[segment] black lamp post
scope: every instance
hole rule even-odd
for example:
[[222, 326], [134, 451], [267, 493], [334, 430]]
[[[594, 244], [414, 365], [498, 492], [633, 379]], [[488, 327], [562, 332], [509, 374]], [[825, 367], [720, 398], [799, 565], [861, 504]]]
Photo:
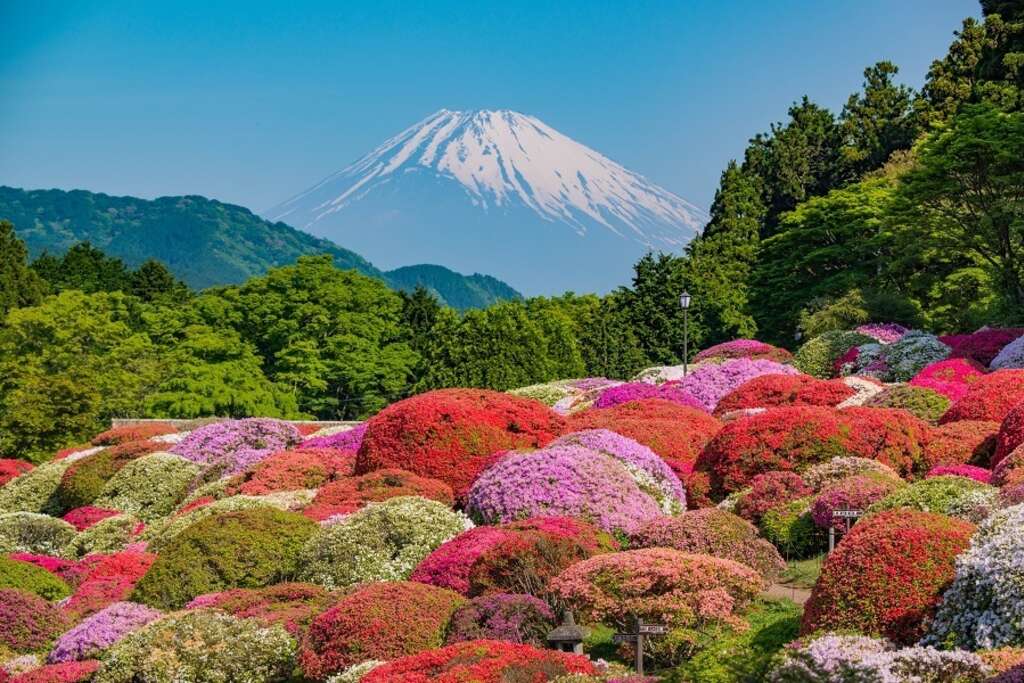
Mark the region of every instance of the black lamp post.
[[688, 292], [684, 290], [679, 299], [684, 315], [684, 378], [687, 374], [688, 368], [688, 311], [691, 301], [691, 296]]

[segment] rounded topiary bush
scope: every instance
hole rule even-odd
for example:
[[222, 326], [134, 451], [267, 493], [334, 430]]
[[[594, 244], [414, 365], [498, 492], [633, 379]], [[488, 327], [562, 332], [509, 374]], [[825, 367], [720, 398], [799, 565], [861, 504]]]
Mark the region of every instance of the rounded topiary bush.
[[246, 681], [252, 683], [270, 683], [289, 679], [295, 663], [295, 641], [281, 626], [264, 626], [255, 620], [241, 619], [214, 610], [194, 610], [171, 615], [152, 623], [120, 640], [105, 652], [102, 666], [93, 683], [133, 683], [137, 681], [168, 683], [187, 681], [198, 683], [222, 683], [228, 681]]
[[766, 586], [776, 580], [785, 569], [785, 563], [774, 546], [758, 536], [757, 529], [747, 521], [732, 513], [716, 508], [706, 508], [687, 512], [675, 517], [665, 517], [650, 521], [638, 530], [631, 540], [632, 547], [643, 548], [661, 547], [670, 548], [687, 553], [708, 555], [741, 563], [754, 569], [764, 580]]
[[172, 452], [205, 469], [217, 474], [232, 475], [239, 473], [277, 452], [285, 450], [300, 443], [301, 437], [295, 425], [282, 421], [264, 418], [237, 419], [209, 424], [194, 430], [171, 448]]
[[454, 493], [449, 485], [441, 481], [420, 476], [403, 470], [393, 469], [384, 469], [353, 477], [347, 477], [330, 483], [320, 488], [311, 504], [302, 513], [318, 522], [334, 515], [350, 514], [372, 502], [380, 502], [392, 498], [406, 496], [417, 496], [439, 502], [447, 506], [454, 505]]
[[926, 478], [931, 478], [948, 475], [964, 477], [986, 484], [990, 484], [992, 477], [992, 470], [971, 465], [954, 465], [952, 466], [939, 466], [935, 467], [927, 473]]
[[383, 582], [366, 585], [340, 599], [336, 604], [313, 620], [300, 647], [299, 661], [305, 676], [318, 680], [367, 660], [390, 660], [441, 646], [452, 615], [466, 600], [453, 591], [423, 584], [407, 582]]
[[687, 472], [707, 443], [722, 428], [722, 423], [704, 411], [685, 407], [659, 399], [644, 399], [605, 409], [590, 409], [576, 414], [568, 418], [568, 430], [573, 432], [594, 429], [606, 429], [627, 437], [649, 448], [666, 461], [677, 475]]
[[59, 600], [69, 595], [71, 590], [67, 583], [46, 569], [31, 563], [0, 556], [0, 589], [9, 589], [13, 588], [32, 593], [50, 601]]
[[483, 526], [470, 529], [441, 544], [418, 564], [410, 576], [410, 580], [451, 589], [463, 595], [469, 595], [469, 574], [474, 563], [484, 552], [513, 535], [513, 533], [501, 527]]
[[461, 498], [494, 453], [512, 449], [544, 446], [565, 430], [562, 418], [539, 402], [493, 391], [462, 389], [445, 389], [417, 395], [390, 405], [370, 420], [357, 459], [357, 472], [362, 473], [385, 468], [398, 468], [447, 483]]
[[240, 494], [257, 496], [279, 491], [320, 488], [329, 482], [351, 475], [354, 467], [354, 455], [350, 452], [326, 448], [307, 448], [300, 450], [289, 450], [276, 453], [259, 462], [255, 466], [233, 478], [226, 488], [228, 495]]
[[948, 358], [952, 349], [935, 336], [924, 332], [914, 330], [907, 333], [897, 341], [884, 347], [884, 354], [885, 362], [888, 367], [888, 380], [896, 382], [907, 382], [929, 365]]
[[989, 465], [994, 454], [999, 426], [999, 422], [963, 420], [941, 425], [933, 429], [930, 438], [925, 446], [925, 459], [933, 466], [953, 466], [971, 463], [982, 465]]
[[984, 518], [998, 503], [998, 489], [970, 478], [958, 476], [945, 475], [925, 479], [901, 488], [880, 499], [868, 508], [869, 513], [905, 508], [930, 512], [977, 522]]
[[8, 458], [0, 458], [0, 487], [2, 487], [11, 480], [33, 469], [35, 465], [24, 460]]
[[96, 506], [116, 509], [123, 513], [134, 515], [145, 521], [153, 520], [170, 514], [187, 493], [189, 485], [194, 481], [200, 472], [200, 467], [182, 457], [169, 453], [154, 453], [128, 462], [107, 482], [98, 498], [94, 501]]
[[925, 449], [931, 437], [931, 427], [925, 422], [902, 410], [882, 408], [852, 407], [839, 411], [841, 419], [846, 423], [848, 434], [845, 444], [851, 455], [877, 460], [891, 467], [902, 476], [922, 476], [935, 464], [928, 461]]
[[785, 375], [771, 374], [756, 377], [740, 385], [721, 399], [715, 409], [715, 414], [720, 415], [737, 410], [790, 406], [803, 406], [810, 405], [834, 407], [853, 396], [857, 393], [841, 380], [821, 380], [809, 375]]
[[72, 582], [77, 584], [75, 591], [62, 605], [63, 610], [68, 614], [78, 619], [97, 612], [113, 603], [127, 600], [137, 583], [153, 564], [156, 555], [143, 552], [127, 550], [109, 555], [93, 555], [82, 559], [74, 569], [75, 577]]
[[762, 590], [763, 580], [753, 569], [736, 562], [704, 555], [690, 554], [666, 548], [650, 548], [599, 555], [571, 566], [553, 580], [552, 587], [556, 594], [587, 620], [604, 623], [622, 630], [633, 626], [635, 617], [667, 624], [672, 633], [653, 644], [652, 649], [658, 659], [666, 663], [674, 663], [693, 654], [693, 642], [684, 635], [707, 629], [721, 628], [743, 624], [738, 616]]
[[10, 480], [0, 488], [0, 512], [34, 512], [58, 516], [62, 511], [57, 492], [64, 472], [72, 463], [65, 460], [55, 460], [41, 465]]
[[827, 536], [814, 522], [811, 512], [812, 496], [782, 503], [769, 509], [763, 514], [759, 523], [759, 529], [764, 537], [776, 547], [786, 559], [802, 559], [814, 556], [827, 548]]
[[[233, 496], [217, 500], [212, 500], [190, 508], [183, 508], [174, 515], [157, 520], [143, 530], [140, 538], [148, 543], [150, 551], [161, 552], [164, 547], [181, 533], [198, 522], [221, 513], [263, 509], [275, 509], [289, 511], [295, 511], [290, 499], [290, 491], [283, 500], [276, 494], [258, 497], [250, 496]], [[305, 498], [305, 503], [309, 503], [309, 498]], [[298, 507], [302, 507], [301, 501]]]
[[1000, 350], [990, 363], [990, 367], [995, 370], [1004, 369], [1024, 369], [1024, 336], [1018, 336], [1016, 339], [1010, 342]]
[[750, 488], [736, 502], [735, 511], [738, 515], [757, 525], [761, 518], [769, 509], [790, 501], [806, 497], [811, 494], [812, 490], [800, 476], [793, 472], [785, 471], [772, 471], [754, 476]]
[[795, 366], [805, 373], [823, 379], [827, 379], [835, 375], [835, 362], [854, 347], [876, 342], [873, 338], [856, 332], [842, 331], [829, 331], [811, 339], [800, 347], [794, 357]]
[[743, 358], [726, 361], [720, 364], [709, 364], [698, 367], [678, 382], [678, 386], [699, 401], [707, 412], [713, 412], [722, 398], [746, 382], [760, 376], [769, 375], [796, 375], [800, 372], [794, 367], [763, 359], [753, 360]]
[[985, 370], [982, 365], [973, 360], [961, 358], [952, 358], [930, 364], [917, 373], [908, 383], [912, 386], [930, 389], [945, 396], [952, 401], [956, 401], [965, 396], [972, 384], [985, 375]]
[[57, 494], [63, 511], [90, 505], [100, 495], [105, 485], [125, 464], [137, 458], [160, 450], [161, 444], [145, 441], [137, 442], [133, 441], [113, 446], [74, 461], [63, 474]]
[[307, 543], [301, 555], [298, 578], [332, 589], [367, 581], [404, 580], [431, 551], [471, 526], [469, 519], [440, 503], [417, 497], [400, 497], [369, 505], [336, 523], [327, 526]]
[[117, 602], [90, 616], [60, 636], [56, 642], [48, 657], [49, 663], [56, 663], [82, 660], [97, 657], [105, 650], [123, 638], [162, 616], [161, 611], [142, 605], [129, 602]]
[[704, 409], [704, 404], [675, 384], [667, 383], [658, 385], [645, 382], [630, 382], [610, 387], [602, 391], [598, 396], [593, 405], [596, 408], [607, 408], [637, 400], [648, 399], [663, 399], [684, 406], [699, 409]]
[[306, 629], [313, 618], [333, 603], [336, 597], [321, 587], [304, 583], [288, 582], [257, 589], [233, 589], [226, 591], [201, 595], [189, 602], [186, 608], [191, 609], [214, 608], [240, 618], [253, 618], [266, 625], [279, 625], [298, 638]]
[[1024, 329], [1016, 328], [990, 328], [986, 327], [973, 333], [940, 337], [942, 341], [953, 348], [953, 357], [972, 359], [984, 366], [989, 366], [1007, 346], [1024, 334]]
[[868, 400], [864, 405], [870, 407], [901, 409], [929, 423], [936, 423], [950, 406], [951, 402], [949, 398], [931, 389], [918, 386], [904, 385], [889, 387]]
[[835, 510], [865, 510], [904, 485], [901, 481], [885, 475], [867, 473], [848, 477], [830, 484], [814, 497], [811, 507], [811, 515], [814, 522], [820, 528], [827, 529], [832, 526]]
[[693, 359], [694, 364], [704, 361], [719, 361], [736, 358], [759, 359], [766, 359], [782, 363], [791, 361], [793, 356], [789, 351], [760, 341], [749, 339], [738, 339], [714, 345], [697, 353]]
[[363, 677], [359, 683], [428, 683], [432, 681], [472, 681], [476, 683], [503, 683], [515, 681], [544, 681], [571, 674], [595, 674], [598, 670], [586, 657], [519, 644], [497, 641], [477, 640], [450, 645], [442, 648], [400, 658], [375, 668]]
[[543, 647], [547, 646], [547, 635], [557, 624], [556, 615], [547, 603], [531, 595], [500, 593], [475, 598], [455, 611], [452, 616], [446, 639], [448, 644], [480, 639], [497, 640]]
[[802, 477], [807, 484], [815, 491], [819, 491], [848, 477], [863, 474], [882, 476], [894, 480], [897, 484], [902, 481], [898, 474], [889, 466], [874, 460], [853, 456], [844, 456], [814, 465], [803, 472]]
[[997, 435], [995, 451], [992, 458], [993, 467], [998, 465], [1000, 461], [1024, 443], [1024, 399], [1010, 411], [1003, 420]]
[[823, 630], [852, 630], [871, 635], [881, 635], [903, 644], [913, 643], [923, 635], [923, 624], [934, 612], [944, 589], [953, 578], [955, 558], [966, 549], [974, 528], [973, 524], [941, 515], [913, 510], [891, 510], [861, 520], [826, 559], [820, 576], [805, 607], [802, 630], [805, 634]]
[[291, 578], [298, 571], [300, 551], [317, 530], [315, 524], [303, 516], [274, 509], [260, 509], [221, 513], [198, 522], [184, 531], [162, 549], [153, 565], [135, 588], [134, 599], [145, 604], [167, 609], [181, 608], [197, 595], [231, 588], [252, 588], [265, 586]]
[[66, 619], [58, 608], [39, 596], [22, 590], [8, 588], [0, 590], [0, 646], [17, 653], [23, 653], [45, 651], [56, 636], [66, 628]]
[[77, 532], [74, 527], [61, 519], [42, 514], [26, 512], [0, 514], [0, 554], [20, 552], [49, 555], [60, 555], [65, 546], [74, 538]]
[[972, 384], [966, 394], [952, 405], [939, 421], [943, 424], [962, 420], [992, 421], [1001, 422], [1014, 407], [1024, 400], [1024, 369], [1018, 370], [999, 370], [984, 376]]
[[129, 515], [117, 515], [102, 520], [76, 535], [65, 547], [63, 552], [67, 556], [73, 558], [80, 558], [93, 553], [109, 553], [121, 551], [130, 543], [134, 541], [143, 524], [136, 518]]

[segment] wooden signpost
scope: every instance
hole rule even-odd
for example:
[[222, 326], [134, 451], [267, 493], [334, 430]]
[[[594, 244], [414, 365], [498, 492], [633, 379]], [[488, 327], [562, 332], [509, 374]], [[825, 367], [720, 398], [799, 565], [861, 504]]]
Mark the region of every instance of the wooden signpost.
[[632, 633], [616, 633], [613, 637], [613, 642], [618, 643], [624, 643], [631, 642], [635, 643], [636, 655], [636, 670], [638, 675], [643, 675], [644, 671], [644, 663], [643, 659], [644, 645], [647, 638], [667, 634], [669, 630], [668, 626], [661, 624], [654, 624], [644, 623], [643, 619], [638, 617], [636, 620], [636, 630]]
[[841, 534], [845, 534], [849, 532], [854, 523], [864, 514], [864, 510], [854, 509], [834, 509], [829, 530], [829, 554], [833, 551], [835, 547], [837, 530]]

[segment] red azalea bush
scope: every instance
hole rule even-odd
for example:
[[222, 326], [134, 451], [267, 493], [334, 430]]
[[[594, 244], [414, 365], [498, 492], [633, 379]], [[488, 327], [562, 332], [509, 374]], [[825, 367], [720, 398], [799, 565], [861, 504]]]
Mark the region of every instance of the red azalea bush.
[[742, 384], [720, 400], [715, 409], [715, 415], [719, 416], [732, 411], [753, 408], [763, 408], [787, 406], [835, 406], [857, 393], [841, 380], [822, 380], [809, 375], [779, 375], [771, 374], [756, 377]]
[[20, 459], [0, 458], [0, 486], [2, 486], [12, 479], [35, 468], [31, 463]]
[[1000, 426], [998, 422], [988, 421], [962, 420], [941, 425], [931, 430], [931, 437], [925, 447], [925, 460], [934, 466], [952, 466], [970, 463], [989, 465], [995, 451], [997, 434]]
[[693, 359], [694, 363], [711, 360], [716, 361], [739, 358], [756, 359], [765, 359], [783, 363], [791, 361], [793, 357], [788, 350], [755, 340], [747, 339], [737, 339], [712, 346], [698, 353]]
[[967, 548], [974, 524], [936, 514], [904, 509], [898, 509], [875, 514], [859, 522], [826, 559], [820, 576], [805, 607], [802, 628], [804, 634], [825, 630], [851, 630], [866, 634], [883, 636], [901, 644], [911, 644], [923, 636], [923, 624], [934, 612], [944, 590], [953, 579], [955, 558]]
[[83, 683], [90, 680], [99, 668], [101, 663], [97, 660], [84, 660], [54, 664], [49, 664], [15, 676], [11, 679], [11, 683]]
[[819, 528], [828, 529], [832, 524], [834, 510], [847, 509], [866, 510], [870, 505], [880, 500], [901, 486], [900, 482], [889, 477], [869, 474], [863, 474], [845, 478], [826, 487], [815, 497], [811, 507], [811, 518]]
[[77, 589], [62, 607], [65, 611], [79, 619], [98, 611], [112, 603], [126, 600], [139, 580], [144, 576], [156, 558], [156, 555], [134, 551], [124, 551], [108, 555], [87, 556], [78, 564], [83, 573], [79, 580]]
[[355, 457], [353, 453], [327, 448], [312, 448], [300, 450], [288, 450], [277, 453], [259, 462], [249, 470], [238, 475], [232, 479], [226, 490], [227, 495], [243, 494], [257, 496], [279, 491], [319, 488], [327, 483], [354, 474]]
[[692, 465], [701, 451], [722, 426], [720, 421], [703, 411], [658, 399], [645, 399], [602, 409], [591, 408], [568, 417], [567, 433], [592, 429], [608, 429], [643, 444], [662, 457], [677, 474], [684, 472], [687, 465]]
[[1010, 411], [1003, 420], [996, 438], [996, 446], [992, 461], [993, 466], [997, 465], [1004, 458], [1024, 442], [1024, 399]]
[[0, 646], [15, 652], [26, 653], [43, 649], [60, 633], [68, 626], [65, 618], [58, 608], [37, 595], [16, 589], [0, 589]]
[[876, 460], [889, 466], [905, 477], [913, 474], [922, 475], [934, 465], [926, 459], [925, 449], [931, 436], [932, 427], [927, 423], [905, 411], [897, 409], [850, 407], [840, 411], [841, 418], [849, 425], [846, 445], [851, 455]]
[[73, 525], [78, 531], [82, 531], [92, 526], [103, 519], [121, 514], [120, 511], [91, 506], [76, 507], [63, 515], [62, 519]]
[[940, 337], [938, 339], [952, 349], [951, 358], [967, 358], [987, 367], [1003, 348], [1008, 344], [1024, 334], [1024, 329], [1018, 328], [988, 328], [970, 334], [952, 335]]
[[969, 465], [954, 465], [952, 466], [939, 466], [935, 467], [927, 473], [926, 478], [931, 478], [950, 475], [968, 478], [987, 484], [991, 483], [992, 471], [985, 468]]
[[145, 422], [113, 428], [101, 433], [92, 439], [91, 443], [96, 446], [109, 446], [134, 441], [140, 441], [150, 439], [154, 437], [178, 432], [176, 428], [169, 422]]
[[343, 478], [329, 483], [320, 489], [311, 503], [302, 513], [310, 518], [321, 521], [338, 514], [349, 514], [363, 507], [370, 502], [379, 502], [399, 496], [418, 496], [434, 500], [450, 506], [454, 504], [454, 496], [451, 486], [441, 481], [419, 476], [411, 472], [391, 468], [373, 471], [360, 476]]
[[909, 381], [909, 385], [931, 389], [946, 396], [953, 401], [957, 401], [965, 395], [972, 384], [985, 375], [985, 368], [976, 361], [963, 358], [952, 358], [928, 365]]
[[593, 675], [598, 673], [593, 664], [584, 656], [500, 641], [476, 640], [456, 644], [391, 661], [372, 670], [361, 679], [361, 683], [504, 683], [542, 683], [564, 675], [577, 674]]
[[793, 472], [787, 471], [770, 471], [756, 476], [752, 479], [750, 490], [737, 502], [736, 511], [742, 518], [757, 524], [766, 511], [778, 505], [805, 497], [813, 492], [800, 476]]
[[254, 589], [236, 589], [203, 595], [191, 600], [186, 609], [215, 608], [239, 618], [253, 618], [267, 625], [279, 624], [294, 636], [300, 635], [316, 615], [324, 610], [334, 599], [330, 593], [320, 586], [304, 583], [281, 583], [266, 588]]
[[1024, 370], [1004, 369], [988, 374], [974, 382], [964, 396], [953, 404], [940, 420], [941, 424], [964, 420], [977, 420], [1001, 422], [1014, 407], [1024, 400]]
[[452, 614], [467, 601], [453, 591], [415, 582], [383, 582], [367, 584], [339, 600], [335, 605], [315, 618], [310, 625], [300, 646], [299, 662], [305, 676], [318, 680], [368, 659], [390, 660], [441, 646]]
[[478, 389], [443, 389], [418, 395], [392, 404], [370, 419], [357, 457], [356, 470], [360, 474], [379, 469], [394, 468], [407, 470], [421, 476], [444, 481], [461, 498], [491, 456], [500, 451], [544, 446], [563, 432], [565, 426], [562, 418], [540, 402], [494, 391]]

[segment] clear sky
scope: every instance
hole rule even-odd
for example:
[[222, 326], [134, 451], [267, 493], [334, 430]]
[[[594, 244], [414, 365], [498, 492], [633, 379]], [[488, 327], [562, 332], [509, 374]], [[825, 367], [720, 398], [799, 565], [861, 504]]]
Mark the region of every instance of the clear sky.
[[963, 17], [981, 14], [975, 0], [678, 0], [662, 2], [583, 0], [490, 2], [354, 0], [270, 2], [56, 0], [0, 0], [0, 183], [29, 188], [76, 188], [146, 197], [196, 193], [262, 210], [302, 190], [437, 109], [507, 108], [529, 113], [704, 208], [710, 204], [723, 164], [742, 153], [747, 138], [785, 116], [788, 105], [803, 94], [836, 110], [861, 83], [863, 67], [885, 58], [899, 64], [903, 81], [918, 88], [932, 59], [942, 56]]

